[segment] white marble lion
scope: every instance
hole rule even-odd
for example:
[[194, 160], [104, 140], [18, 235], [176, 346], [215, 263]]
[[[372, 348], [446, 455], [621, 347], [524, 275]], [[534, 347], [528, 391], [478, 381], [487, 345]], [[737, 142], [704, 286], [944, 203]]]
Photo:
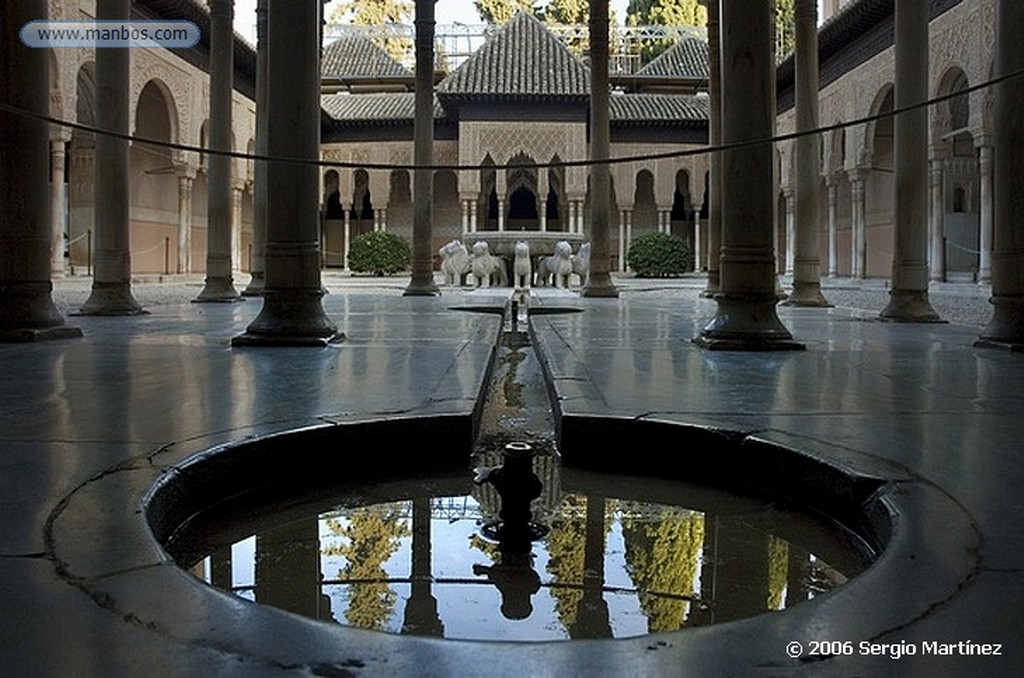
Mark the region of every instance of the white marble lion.
[[526, 241], [517, 241], [514, 247], [513, 276], [514, 287], [521, 288], [527, 288], [531, 286], [532, 270], [529, 245]]
[[501, 286], [505, 286], [508, 284], [504, 261], [501, 257], [490, 254], [487, 242], [479, 241], [474, 244], [472, 249], [471, 272], [474, 279], [475, 287], [488, 287], [494, 282]]
[[552, 286], [569, 288], [569, 277], [573, 271], [571, 245], [565, 240], [555, 243], [553, 255], [541, 259], [538, 274], [538, 284], [546, 285], [550, 279]]
[[464, 285], [466, 275], [470, 272], [471, 266], [468, 248], [459, 240], [452, 240], [439, 249], [439, 254], [441, 258], [441, 270], [445, 277], [445, 282], [449, 285]]

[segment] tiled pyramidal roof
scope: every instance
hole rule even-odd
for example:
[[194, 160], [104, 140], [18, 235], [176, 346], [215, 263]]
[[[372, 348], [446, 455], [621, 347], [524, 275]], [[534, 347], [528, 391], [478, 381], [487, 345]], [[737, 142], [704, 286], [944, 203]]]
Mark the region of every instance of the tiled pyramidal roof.
[[637, 72], [636, 77], [666, 77], [707, 80], [709, 76], [708, 61], [709, 57], [708, 44], [705, 40], [698, 38], [686, 38], [681, 40], [661, 54]]
[[323, 51], [321, 65], [321, 73], [324, 78], [409, 78], [414, 74], [395, 60], [383, 49], [369, 39], [361, 36], [352, 35], [342, 37], [328, 45]]
[[590, 95], [589, 70], [533, 15], [520, 11], [457, 69], [442, 81], [436, 89], [442, 98], [481, 97], [543, 98], [582, 99]]
[[658, 126], [669, 124], [686, 126], [698, 123], [706, 123], [709, 118], [709, 108], [707, 99], [701, 96], [646, 93], [612, 95], [609, 100], [609, 113], [611, 122]]
[[[352, 95], [341, 93], [321, 97], [321, 105], [324, 111], [340, 125], [351, 126], [389, 124], [414, 121], [415, 112], [415, 93], [388, 92]], [[444, 119], [444, 114], [435, 96], [434, 105], [434, 119]]]

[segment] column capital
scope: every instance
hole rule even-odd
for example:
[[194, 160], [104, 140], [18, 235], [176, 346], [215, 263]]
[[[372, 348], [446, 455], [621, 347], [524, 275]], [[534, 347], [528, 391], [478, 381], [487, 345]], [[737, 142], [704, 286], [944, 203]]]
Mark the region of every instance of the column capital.
[[859, 182], [864, 183], [872, 170], [870, 167], [862, 166], [857, 166], [845, 171], [848, 177], [851, 182]]
[[55, 125], [51, 125], [49, 139], [53, 143], [69, 143], [72, 139], [72, 134], [71, 130], [65, 127]]
[[174, 162], [174, 173], [180, 178], [185, 178], [190, 180], [194, 180], [197, 174], [198, 169], [194, 164], [186, 162]]
[[951, 149], [950, 144], [946, 141], [934, 143], [929, 145], [928, 150], [928, 156], [930, 160], [944, 159], [950, 155]]

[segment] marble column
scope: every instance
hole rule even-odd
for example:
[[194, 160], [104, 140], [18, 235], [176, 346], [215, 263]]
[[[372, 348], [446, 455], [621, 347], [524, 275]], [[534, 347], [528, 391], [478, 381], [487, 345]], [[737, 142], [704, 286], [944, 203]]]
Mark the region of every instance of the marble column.
[[[701, 250], [703, 245], [701, 232], [702, 228], [699, 209], [694, 211], [693, 238], [693, 243], [694, 271], [700, 271], [699, 263]], [[671, 234], [671, 225], [670, 221], [666, 220], [666, 233]]]
[[[721, 0], [702, 0], [707, 7], [707, 17], [709, 72], [709, 142], [713, 148], [720, 146], [722, 141], [722, 110], [721, 106], [722, 88], [720, 13]], [[702, 296], [711, 297], [720, 290], [720, 254], [721, 246], [723, 178], [721, 153], [712, 153], [709, 158], [709, 184], [707, 283]]]
[[794, 270], [795, 256], [796, 205], [796, 192], [794, 188], [790, 187], [782, 188], [783, 197], [785, 208], [785, 221], [784, 225], [785, 233], [785, 243], [784, 266], [783, 272], [787, 275], [792, 275]]
[[796, 0], [794, 9], [796, 29], [795, 75], [796, 89], [796, 131], [804, 134], [795, 140], [796, 181], [796, 220], [792, 292], [785, 303], [797, 306], [821, 307], [830, 305], [821, 292], [821, 272], [819, 246], [819, 210], [821, 136], [815, 132], [819, 126], [819, 73], [817, 19], [817, 0]]
[[[991, 257], [993, 318], [981, 333], [979, 345], [1009, 346], [1017, 350], [1024, 350], [1024, 215], [1024, 127], [1024, 87], [1018, 74], [1013, 78], [996, 85], [994, 158], [994, 220], [993, 249]], [[1024, 4], [1016, 0], [998, 0], [994, 75], [997, 79], [1024, 70], [1024, 43], [1020, 35], [1020, 27], [1024, 25]]]
[[441, 293], [434, 281], [432, 235], [433, 196], [433, 171], [429, 168], [433, 163], [434, 123], [433, 115], [434, 97], [433, 93], [435, 13], [434, 2], [429, 1], [414, 2], [415, 49], [414, 141], [413, 146], [415, 168], [413, 175], [415, 200], [413, 211], [412, 276], [404, 294], [408, 296], [435, 296]]
[[570, 233], [576, 233], [576, 220], [577, 206], [575, 201], [569, 201], [568, 208], [568, 224], [566, 230]]
[[192, 238], [191, 240], [193, 203], [192, 196], [193, 183], [196, 175], [196, 168], [189, 166], [183, 165], [176, 168], [178, 179], [178, 224], [177, 241], [178, 245], [177, 270], [179, 274], [190, 273], [192, 268], [191, 257]]
[[461, 229], [463, 233], [469, 232], [470, 222], [470, 199], [461, 199], [462, 207], [462, 212]]
[[[267, 162], [256, 160], [254, 166], [253, 209], [253, 232], [250, 282], [242, 292], [243, 296], [261, 296], [265, 285], [265, 257], [267, 226]], [[256, 9], [257, 43], [256, 100], [256, 125], [255, 148], [257, 156], [266, 156], [268, 148], [267, 129], [268, 116], [267, 112], [269, 96], [267, 84], [268, 43], [267, 16], [269, 0], [258, 0]]]
[[827, 193], [827, 231], [828, 235], [827, 252], [827, 271], [828, 277], [833, 278], [838, 277], [838, 246], [837, 239], [838, 217], [838, 178], [830, 174], [826, 181]]
[[54, 132], [55, 138], [50, 138], [50, 183], [51, 245], [50, 249], [51, 261], [51, 278], [64, 277], [66, 264], [65, 258], [68, 205], [68, 192], [65, 180], [67, 161], [67, 145], [71, 138], [71, 132], [63, 128], [59, 128]]
[[591, 251], [590, 272], [580, 294], [585, 297], [618, 297], [618, 292], [610, 276], [610, 257], [611, 181], [610, 166], [601, 163], [610, 157], [610, 126], [609, 103], [610, 90], [609, 69], [609, 15], [608, 0], [591, 0], [589, 21], [591, 86], [590, 109], [590, 160], [596, 163], [590, 166], [590, 203]]
[[244, 184], [234, 184], [231, 190], [231, 237], [232, 269], [242, 269], [242, 262], [243, 200], [245, 187]]
[[990, 141], [986, 139], [978, 145], [979, 165], [980, 221], [979, 254], [979, 268], [978, 283], [989, 283], [991, 279], [991, 260], [993, 229], [993, 148]]
[[895, 109], [919, 106], [894, 118], [895, 209], [895, 240], [890, 302], [880, 315], [881, 319], [904, 322], [940, 322], [928, 299], [928, 264], [928, 109], [922, 105], [928, 98], [929, 68], [929, 0], [901, 0], [895, 7]]
[[342, 204], [343, 214], [343, 266], [345, 270], [349, 270], [348, 259], [350, 249], [351, 237], [351, 210]]
[[506, 201], [504, 197], [499, 197], [498, 200], [497, 231], [501, 232], [505, 231], [506, 223], [506, 216], [505, 212], [506, 208]]
[[549, 187], [548, 169], [545, 166], [538, 169], [538, 207], [539, 227], [541, 232], [547, 232], [547, 199]]
[[232, 101], [234, 63], [233, 10], [234, 0], [210, 0], [210, 59], [209, 148], [216, 152], [208, 156], [208, 218], [205, 286], [194, 302], [232, 302], [242, 299], [233, 284], [232, 254], [232, 159], [215, 151], [231, 151]]
[[856, 168], [848, 172], [851, 185], [851, 277], [858, 279], [866, 278], [866, 182], [869, 170], [865, 168]]
[[[79, 337], [82, 331], [65, 325], [52, 300], [52, 284], [50, 276], [51, 212], [48, 197], [42, 187], [46, 186], [49, 174], [48, 125], [39, 119], [0, 112], [0, 148], [5, 149], [5, 162], [0, 163], [0, 341], [6, 342]], [[47, 3], [43, 0], [20, 0], [3, 4], [0, 12], [0, 98], [4, 103], [42, 115], [49, 114], [49, 72], [47, 50], [25, 48], [16, 32], [28, 22], [47, 16]]]
[[938, 145], [931, 147], [929, 155], [929, 183], [928, 190], [930, 203], [928, 225], [929, 249], [929, 264], [930, 280], [945, 281], [944, 215], [945, 211], [944, 189], [946, 154], [944, 146]]
[[471, 200], [470, 205], [470, 232], [474, 232], [474, 233], [478, 231], [478, 204], [477, 200]]
[[[90, 296], [80, 310], [82, 315], [136, 315], [144, 312], [131, 291], [130, 233], [129, 146], [127, 139], [97, 133], [95, 143], [95, 223], [93, 257], [94, 280]], [[130, 49], [98, 49], [96, 53], [96, 126], [101, 129], [125, 135], [129, 132]], [[127, 20], [130, 16], [129, 0], [96, 0], [96, 20]]]
[[694, 340], [702, 348], [730, 350], [763, 350], [802, 349], [777, 316], [772, 234], [774, 206], [773, 182], [774, 150], [770, 141], [774, 127], [774, 53], [771, 34], [774, 17], [771, 0], [728, 0], [721, 5], [721, 41], [722, 61], [732, 65], [723, 86], [723, 145], [737, 146], [723, 152], [723, 176], [728, 178], [722, 202], [722, 233], [720, 290], [714, 297], [718, 307], [716, 315]]
[[291, 0], [287, 3], [276, 0], [270, 3], [268, 10], [269, 49], [268, 88], [279, 95], [271, 97], [268, 108], [268, 154], [273, 157], [288, 157], [306, 160], [308, 164], [268, 163], [268, 224], [265, 263], [265, 285], [262, 310], [243, 335], [233, 339], [233, 345], [279, 345], [320, 346], [342, 337], [323, 311], [319, 255], [319, 169], [315, 164], [320, 158], [320, 34], [322, 7], [321, 0]]
[[625, 230], [625, 213], [622, 211], [619, 212], [618, 227], [618, 268], [619, 272], [623, 272], [627, 269], [625, 263], [626, 257], [626, 246], [627, 238]]

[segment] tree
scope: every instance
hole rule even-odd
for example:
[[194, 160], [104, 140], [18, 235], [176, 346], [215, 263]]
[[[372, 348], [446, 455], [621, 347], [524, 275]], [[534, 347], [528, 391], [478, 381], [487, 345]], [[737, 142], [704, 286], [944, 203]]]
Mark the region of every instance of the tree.
[[550, 24], [557, 24], [584, 25], [589, 22], [590, 10], [589, 0], [551, 0], [544, 9], [544, 20]]
[[[330, 23], [351, 23], [355, 25], [365, 25], [378, 26], [390, 24], [408, 24], [413, 17], [414, 2], [402, 0], [345, 0], [336, 7], [330, 18]], [[378, 40], [374, 41], [385, 49], [391, 57], [399, 61], [413, 48], [411, 40], [397, 37]]]
[[631, 25], [637, 26], [644, 25], [669, 25], [702, 26], [707, 24], [707, 10], [696, 0], [630, 0], [627, 9], [627, 22]]
[[776, 58], [780, 60], [795, 48], [795, 0], [776, 0]]
[[482, 19], [492, 25], [502, 25], [506, 23], [520, 10], [536, 15], [538, 11], [533, 0], [474, 0], [474, 5]]
[[[661, 25], [703, 26], [707, 24], [707, 10], [695, 0], [630, 0], [627, 9], [627, 24], [633, 26]], [[673, 42], [666, 40], [646, 40], [639, 43], [641, 63], [646, 64], [672, 46]]]

